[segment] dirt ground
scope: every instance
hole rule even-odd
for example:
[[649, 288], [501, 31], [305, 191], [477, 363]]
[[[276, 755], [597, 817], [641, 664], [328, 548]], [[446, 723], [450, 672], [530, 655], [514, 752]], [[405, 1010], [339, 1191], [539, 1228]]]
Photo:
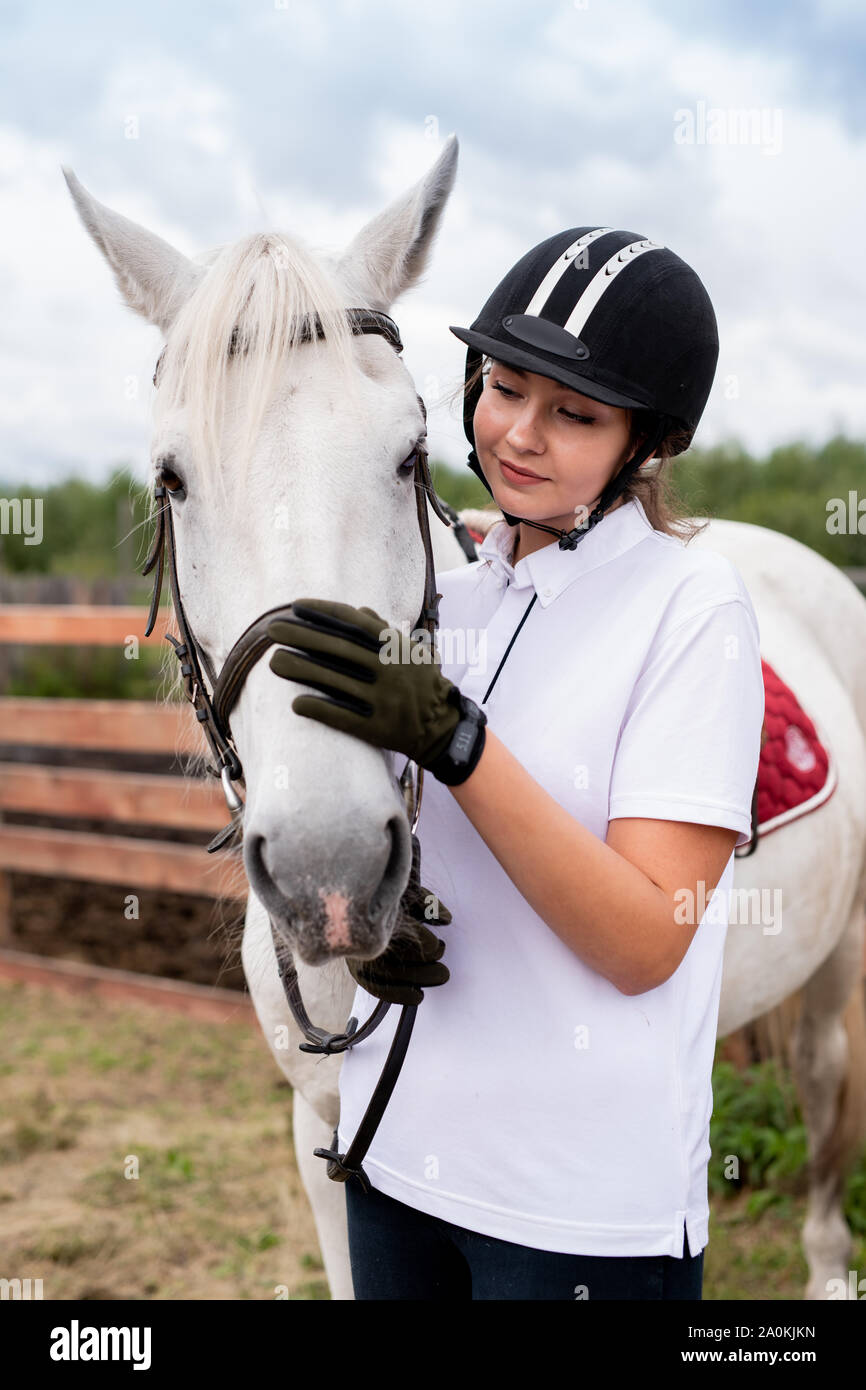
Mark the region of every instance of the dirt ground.
[[15, 950], [208, 985], [242, 990], [246, 988], [239, 956], [243, 903], [219, 907], [213, 899], [184, 894], [139, 890], [139, 920], [126, 920], [123, 911], [124, 897], [131, 891], [130, 887], [12, 874], [11, 878], [12, 904], [11, 934], [3, 944]]

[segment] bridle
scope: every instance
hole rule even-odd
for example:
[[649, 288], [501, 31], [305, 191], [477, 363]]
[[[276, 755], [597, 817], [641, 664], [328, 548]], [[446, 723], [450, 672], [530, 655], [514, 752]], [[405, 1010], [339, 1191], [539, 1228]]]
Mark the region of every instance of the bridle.
[[[150, 636], [156, 622], [167, 555], [170, 588], [181, 641], [166, 633], [179, 661], [186, 693], [211, 748], [215, 764], [206, 770], [220, 779], [232, 819], [207, 846], [209, 854], [223, 848], [241, 826], [244, 803], [233, 784], [244, 781], [242, 765], [232, 736], [230, 718], [249, 672], [275, 643], [266, 630], [273, 619], [293, 617], [292, 603], [279, 604], [254, 620], [234, 643], [218, 676], [204, 651], [198, 645], [187, 620], [179, 588], [173, 519], [167, 488], [158, 480], [153, 495], [160, 505], [154, 542], [141, 574], [147, 575], [157, 566], [145, 636]], [[396, 1083], [411, 1037], [417, 1006], [404, 1004], [386, 1062], [356, 1135], [345, 1155], [339, 1155], [336, 1129], [331, 1150], [316, 1148], [313, 1153], [328, 1160], [328, 1177], [342, 1182], [355, 1173], [367, 1191], [369, 1180], [360, 1166]], [[332, 1034], [312, 1024], [301, 1000], [297, 974], [289, 951], [282, 947], [273, 918], [269, 915], [279, 971], [289, 1006], [307, 1041], [298, 1045], [302, 1051], [331, 1055], [351, 1048], [374, 1031], [391, 1006], [382, 998], [361, 1028], [351, 1016], [343, 1033]], [[468, 558], [474, 558], [474, 544], [452, 508], [436, 495], [430, 478], [426, 448], [421, 443], [416, 447], [415, 483], [418, 520], [425, 551], [426, 568], [423, 603], [416, 628], [425, 627], [432, 642], [437, 628], [440, 594], [436, 592], [435, 573], [426, 504], [428, 498], [438, 518], [455, 529]], [[419, 888], [420, 849], [415, 832], [421, 807], [424, 770], [408, 760], [399, 781], [410, 824], [413, 851], [410, 881], [406, 893]], [[365, 308], [346, 309], [353, 334], [380, 333], [398, 353], [404, 350], [396, 323], [386, 314]], [[309, 341], [313, 335], [307, 318], [298, 341]], [[321, 320], [315, 315], [313, 331], [318, 338], [324, 336]], [[202, 665], [206, 666], [211, 686], [210, 695], [203, 677]], [[230, 354], [237, 349], [237, 329], [230, 342]], [[161, 354], [153, 374], [157, 386]], [[419, 394], [418, 399], [426, 420], [426, 408]]]

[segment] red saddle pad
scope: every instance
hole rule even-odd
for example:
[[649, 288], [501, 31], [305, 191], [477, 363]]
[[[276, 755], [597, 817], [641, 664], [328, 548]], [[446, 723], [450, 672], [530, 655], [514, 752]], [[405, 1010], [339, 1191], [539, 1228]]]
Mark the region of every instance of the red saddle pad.
[[758, 834], [762, 836], [815, 809], [829, 799], [837, 784], [836, 768], [831, 755], [820, 739], [815, 726], [793, 693], [768, 662], [761, 658], [765, 692], [765, 708], [758, 773]]

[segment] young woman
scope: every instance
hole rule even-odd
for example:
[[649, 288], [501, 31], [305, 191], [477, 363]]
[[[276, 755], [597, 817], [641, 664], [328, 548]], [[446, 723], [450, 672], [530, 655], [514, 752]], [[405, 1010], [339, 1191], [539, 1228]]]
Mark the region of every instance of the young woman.
[[[375, 649], [386, 622], [370, 610], [310, 601], [346, 624], [340, 636], [327, 624], [271, 656], [272, 670], [336, 697], [298, 696], [296, 710], [408, 756], [428, 770], [418, 828], [425, 885], [449, 910], [429, 918], [444, 934], [448, 970], [420, 982], [449, 981], [425, 995], [403, 1070], [364, 1164], [367, 1183], [350, 1177], [346, 1189], [353, 1278], [358, 1299], [700, 1299], [708, 1231], [707, 1177], [712, 1065], [735, 846], [748, 842], [764, 705], [757, 622], [736, 567], [710, 551], [689, 550], [663, 495], [664, 462], [688, 446], [708, 398], [719, 353], [714, 309], [698, 276], [674, 253], [629, 231], [571, 228], [529, 250], [493, 292], [471, 328], [451, 330], [468, 345], [464, 415], [471, 465], [502, 511], [473, 564], [438, 575], [441, 663], [380, 663]], [[342, 1063], [339, 1150], [357, 1129], [394, 1035], [390, 1018]]]

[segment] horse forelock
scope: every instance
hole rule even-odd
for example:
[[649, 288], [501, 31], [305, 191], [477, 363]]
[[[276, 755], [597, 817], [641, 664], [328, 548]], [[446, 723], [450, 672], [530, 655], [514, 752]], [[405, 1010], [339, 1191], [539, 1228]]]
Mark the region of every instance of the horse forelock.
[[328, 266], [297, 240], [282, 232], [256, 233], [198, 256], [203, 269], [202, 279], [177, 314], [168, 335], [159, 378], [160, 400], [167, 410], [184, 410], [184, 431], [203, 486], [208, 491], [221, 474], [222, 442], [228, 371], [232, 371], [239, 400], [244, 402], [245, 428], [238, 452], [230, 459], [233, 478], [243, 483], [265, 414], [291, 352], [303, 341], [304, 325], [318, 315], [325, 338], [311, 341], [306, 350], [326, 355], [328, 373], [337, 377], [341, 390], [354, 396], [358, 375], [343, 289]]

